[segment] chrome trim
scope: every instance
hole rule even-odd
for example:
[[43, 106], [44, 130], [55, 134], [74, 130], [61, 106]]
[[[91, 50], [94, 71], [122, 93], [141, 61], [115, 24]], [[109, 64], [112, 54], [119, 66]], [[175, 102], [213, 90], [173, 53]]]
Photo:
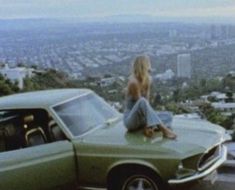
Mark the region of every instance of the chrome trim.
[[204, 153], [207, 153], [212, 149], [217, 146], [221, 146], [224, 141], [223, 141], [221, 138], [219, 142], [214, 144], [214, 146], [207, 149]]
[[52, 108], [59, 105], [66, 103], [73, 100], [87, 95], [93, 93], [92, 91], [88, 90], [86, 91], [88, 92], [85, 92], [82, 94], [75, 96], [74, 96], [63, 101], [62, 101], [50, 106]]
[[[213, 150], [211, 149], [218, 147], [218, 150], [217, 149], [216, 152], [218, 151], [218, 154], [218, 155], [213, 158], [213, 159], [206, 163], [201, 167], [199, 167], [199, 162], [200, 164], [201, 160], [205, 155], [204, 153], [199, 160], [198, 165], [197, 163], [198, 167], [197, 165], [198, 171], [202, 171], [209, 167], [211, 165], [218, 160], [221, 156], [221, 144], [220, 146], [216, 146], [209, 150]], [[214, 156], [213, 154], [212, 156]]]
[[227, 147], [223, 146], [222, 145], [222, 149], [221, 153], [222, 151], [221, 157], [216, 163], [206, 170], [200, 173], [199, 171], [197, 174], [196, 174], [192, 176], [181, 179], [172, 179], [168, 180], [168, 183], [172, 185], [175, 184], [180, 184], [188, 182], [202, 178], [208, 175], [215, 170], [225, 162], [227, 158]]

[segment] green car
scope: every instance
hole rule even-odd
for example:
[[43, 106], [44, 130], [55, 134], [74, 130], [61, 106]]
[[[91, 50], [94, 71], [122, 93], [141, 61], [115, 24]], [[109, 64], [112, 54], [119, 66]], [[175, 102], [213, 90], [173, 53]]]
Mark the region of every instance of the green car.
[[225, 130], [218, 126], [203, 120], [194, 120], [174, 118], [173, 123], [173, 129], [177, 135], [176, 141], [163, 138], [161, 132], [157, 132], [154, 137], [148, 138], [143, 135], [142, 131], [128, 132], [124, 126], [121, 113], [118, 112], [92, 91], [87, 89], [59, 89], [17, 94], [0, 98], [0, 190], [11, 190], [62, 189], [71, 189], [75, 187], [79, 189], [135, 190], [162, 190], [170, 185], [183, 184], [203, 178], [214, 172], [226, 159], [227, 151], [222, 144], [225, 140]]

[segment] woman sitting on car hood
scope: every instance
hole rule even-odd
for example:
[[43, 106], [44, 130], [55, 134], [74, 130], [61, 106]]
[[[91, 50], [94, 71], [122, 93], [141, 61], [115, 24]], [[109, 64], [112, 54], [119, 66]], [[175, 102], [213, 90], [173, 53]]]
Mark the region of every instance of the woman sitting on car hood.
[[129, 79], [127, 88], [126, 93], [126, 105], [124, 115], [124, 123], [126, 127], [130, 132], [136, 129], [143, 128], [144, 130], [144, 134], [148, 137], [152, 137], [155, 131], [160, 130], [162, 131], [164, 137], [171, 139], [176, 139], [176, 134], [165, 125], [171, 123], [172, 119], [172, 115], [168, 113], [158, 113], [153, 109], [149, 103], [149, 99], [151, 80], [150, 74], [151, 68], [150, 60], [148, 56], [137, 56], [132, 66], [132, 73]]

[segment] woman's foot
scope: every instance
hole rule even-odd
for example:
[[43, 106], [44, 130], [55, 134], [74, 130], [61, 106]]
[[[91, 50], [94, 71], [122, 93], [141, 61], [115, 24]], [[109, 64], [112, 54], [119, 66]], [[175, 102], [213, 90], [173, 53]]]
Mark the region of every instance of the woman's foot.
[[170, 129], [162, 125], [159, 127], [162, 132], [163, 132], [163, 136], [166, 138], [171, 139], [176, 139], [177, 137], [177, 135]]
[[165, 138], [172, 139], [176, 139], [177, 137], [177, 135], [171, 131], [169, 132], [164, 132], [163, 135]]

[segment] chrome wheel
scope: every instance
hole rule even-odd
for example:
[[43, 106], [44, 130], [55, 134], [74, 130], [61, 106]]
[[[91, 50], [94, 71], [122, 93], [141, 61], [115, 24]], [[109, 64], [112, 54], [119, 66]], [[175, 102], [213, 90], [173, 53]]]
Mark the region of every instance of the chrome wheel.
[[124, 185], [122, 189], [123, 190], [159, 190], [157, 186], [150, 178], [143, 176], [133, 176], [129, 178]]

